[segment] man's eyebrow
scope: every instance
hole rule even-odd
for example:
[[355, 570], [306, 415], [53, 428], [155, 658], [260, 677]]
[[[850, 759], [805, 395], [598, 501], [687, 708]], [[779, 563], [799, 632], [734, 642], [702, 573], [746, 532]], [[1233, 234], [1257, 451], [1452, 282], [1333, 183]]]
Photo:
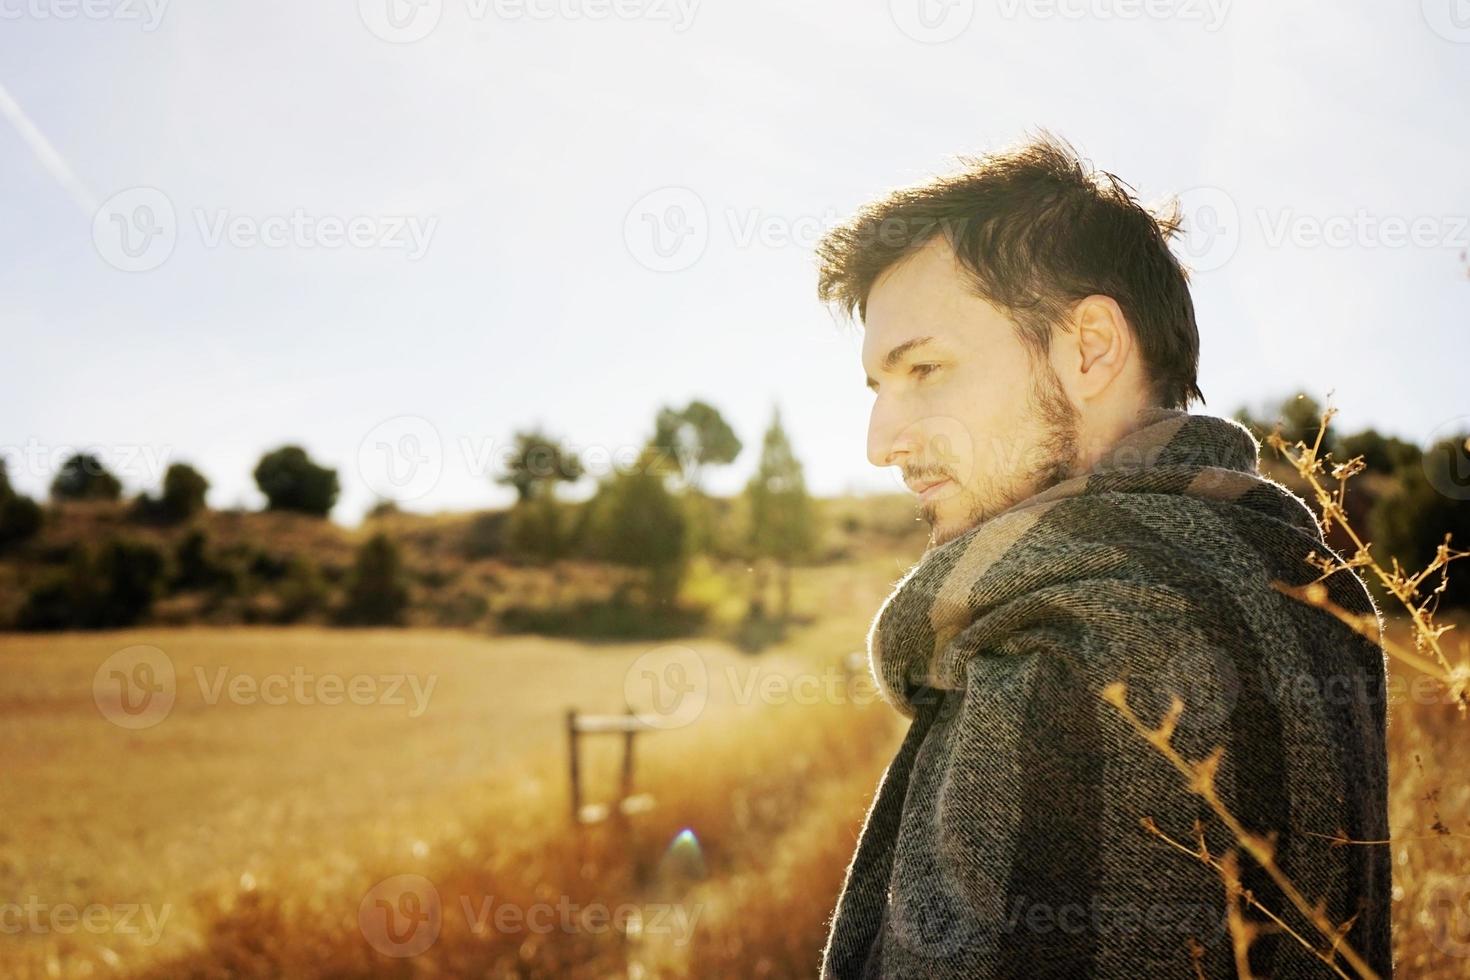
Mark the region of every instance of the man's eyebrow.
[[[886, 372], [891, 370], [910, 352], [934, 340], [932, 336], [914, 338], [897, 345], [886, 354], [882, 362], [882, 370]], [[869, 374], [866, 378], [866, 385], [869, 389], [876, 390], [878, 384]]]

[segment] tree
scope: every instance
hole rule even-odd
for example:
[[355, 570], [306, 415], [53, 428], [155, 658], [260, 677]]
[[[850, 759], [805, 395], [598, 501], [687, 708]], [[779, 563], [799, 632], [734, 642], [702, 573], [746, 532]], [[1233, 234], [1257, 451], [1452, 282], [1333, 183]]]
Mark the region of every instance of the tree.
[[739, 438], [717, 410], [703, 401], [695, 400], [679, 412], [669, 408], [662, 408], [657, 417], [652, 445], [667, 457], [673, 470], [696, 492], [702, 492], [702, 477], [704, 469], [711, 465], [724, 465], [734, 461], [743, 447]]
[[[789, 618], [791, 607], [791, 564], [812, 554], [817, 538], [814, 510], [806, 490], [802, 466], [795, 456], [777, 408], [763, 439], [762, 451], [756, 472], [744, 490], [751, 515], [747, 542], [753, 558], [774, 560], [780, 567], [781, 622]], [[758, 572], [756, 578], [756, 594], [752, 604], [752, 616], [763, 616], [764, 573]]]
[[410, 600], [397, 547], [384, 533], [376, 533], [359, 547], [347, 587], [347, 594], [341, 617], [343, 622], [356, 625], [400, 625]]
[[102, 462], [96, 455], [88, 453], [75, 453], [65, 461], [51, 484], [50, 490], [52, 498], [56, 500], [117, 500], [121, 492], [121, 482], [107, 470]]
[[1357, 456], [1363, 456], [1366, 470], [1387, 474], [1403, 468], [1418, 464], [1423, 452], [1416, 444], [1391, 436], [1385, 436], [1371, 428], [1361, 432], [1348, 435], [1340, 440], [1339, 449], [1340, 459], [1343, 463]]
[[[1390, 555], [1407, 571], [1417, 571], [1428, 565], [1449, 532], [1451, 547], [1461, 551], [1470, 547], [1470, 433], [1438, 441], [1425, 452], [1421, 461], [1396, 470], [1397, 486], [1377, 501], [1370, 514], [1369, 527], [1373, 550], [1386, 566]], [[1470, 576], [1459, 562], [1453, 562], [1439, 574], [1449, 573], [1449, 580], [1440, 605], [1470, 608]], [[1421, 599], [1440, 583], [1436, 575], [1421, 586]]]
[[161, 499], [161, 509], [164, 516], [171, 521], [182, 522], [204, 509], [209, 482], [201, 473], [188, 464], [174, 463], [169, 466], [164, 478]]
[[514, 449], [507, 456], [507, 473], [494, 479], [497, 483], [511, 486], [517, 491], [517, 503], [527, 502], [535, 496], [537, 488], [563, 481], [574, 482], [583, 477], [583, 468], [580, 459], [574, 455], [564, 453], [556, 441], [539, 430], [516, 432]]
[[566, 552], [567, 536], [563, 528], [562, 508], [555, 495], [555, 486], [561, 482], [575, 482], [582, 477], [584, 470], [579, 457], [564, 452], [556, 441], [539, 430], [516, 433], [516, 444], [507, 461], [507, 473], [497, 478], [496, 482], [514, 487], [518, 498], [510, 514], [509, 535], [512, 547], [523, 554], [533, 554], [552, 561]]
[[686, 502], [691, 516], [691, 550], [703, 550], [712, 536], [712, 518], [703, 487], [703, 473], [708, 466], [732, 464], [742, 450], [742, 443], [717, 409], [702, 401], [694, 400], [679, 412], [667, 407], [660, 410], [655, 422], [655, 432], [649, 446], [654, 452], [657, 471], [681, 478], [689, 492]]
[[[1255, 416], [1246, 408], [1238, 409], [1233, 417], [1251, 430], [1258, 440], [1264, 444], [1268, 436], [1279, 424], [1282, 436], [1289, 444], [1302, 442], [1309, 446], [1314, 445], [1320, 428], [1323, 409], [1313, 396], [1305, 393], [1297, 393], [1281, 400], [1269, 421]], [[1336, 457], [1341, 458], [1335, 430], [1329, 425], [1323, 436], [1320, 453], [1333, 452]]]
[[325, 517], [335, 504], [340, 489], [336, 470], [320, 466], [311, 461], [304, 450], [298, 446], [288, 445], [275, 450], [262, 457], [253, 474], [258, 487], [267, 499], [267, 509], [293, 511]]

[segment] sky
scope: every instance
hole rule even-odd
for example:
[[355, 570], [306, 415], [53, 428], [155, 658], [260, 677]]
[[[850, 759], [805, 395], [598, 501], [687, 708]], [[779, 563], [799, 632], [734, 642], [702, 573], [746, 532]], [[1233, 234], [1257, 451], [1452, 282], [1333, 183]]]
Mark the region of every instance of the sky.
[[207, 475], [214, 507], [262, 505], [250, 471], [264, 451], [294, 443], [339, 472], [343, 492], [333, 518], [350, 525], [380, 497], [422, 512], [505, 506], [514, 492], [494, 482], [516, 431], [538, 425], [604, 474], [649, 437], [657, 410], [703, 399], [722, 411], [746, 447], [734, 464], [706, 474], [712, 493], [736, 493], [754, 469], [763, 430], [777, 407], [815, 494], [902, 490], [897, 472], [868, 463], [860, 336], [816, 300], [813, 246], [821, 232], [876, 196], [1047, 128], [1153, 204], [1179, 194], [1191, 232], [1175, 246], [1192, 268], [1206, 413], [1225, 415], [1304, 389], [1333, 403], [1346, 430], [1372, 426], [1420, 443], [1467, 419], [1470, 204], [1470, 20], [1453, 0], [1235, 3], [1224, 0], [405, 0], [0, 0], [0, 452], [18, 489], [39, 496], [74, 448], [96, 450], [130, 493], [155, 490], [169, 462], [189, 462]]

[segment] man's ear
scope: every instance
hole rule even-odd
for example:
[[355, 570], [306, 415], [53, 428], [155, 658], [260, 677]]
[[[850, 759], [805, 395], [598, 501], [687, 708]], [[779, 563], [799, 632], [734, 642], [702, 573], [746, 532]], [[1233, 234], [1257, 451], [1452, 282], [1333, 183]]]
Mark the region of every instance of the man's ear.
[[1124, 370], [1133, 352], [1133, 338], [1125, 316], [1117, 302], [1107, 295], [1095, 294], [1084, 298], [1075, 304], [1068, 318], [1068, 329], [1061, 344], [1064, 354], [1063, 363], [1057, 367], [1069, 395], [1079, 402], [1090, 400], [1105, 391]]

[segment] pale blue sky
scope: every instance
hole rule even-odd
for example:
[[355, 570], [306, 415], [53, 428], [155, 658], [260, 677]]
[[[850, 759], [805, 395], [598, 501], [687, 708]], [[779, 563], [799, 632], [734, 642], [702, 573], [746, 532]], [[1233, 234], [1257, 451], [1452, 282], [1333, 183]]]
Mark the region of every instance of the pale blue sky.
[[[773, 404], [778, 404], [816, 492], [899, 488], [864, 458], [868, 407], [855, 333], [838, 328], [814, 297], [813, 236], [866, 199], [1046, 126], [1135, 187], [1146, 202], [1180, 191], [1209, 237], [1192, 239], [1206, 411], [1222, 415], [1299, 385], [1333, 397], [1346, 427], [1373, 425], [1417, 441], [1470, 410], [1465, 380], [1470, 282], [1461, 253], [1470, 234], [1470, 20], [1445, 3], [1151, 1], [1152, 17], [1127, 0], [772, 2], [765, 0], [617, 0], [626, 18], [568, 0], [396, 0], [399, 19], [386, 18], [388, 0], [87, 0], [0, 0], [0, 180], [5, 228], [0, 283], [5, 382], [0, 391], [0, 446], [21, 489], [40, 494], [67, 446], [100, 446], [131, 491], [152, 488], [169, 460], [191, 461], [211, 479], [213, 505], [259, 504], [250, 472], [261, 451], [295, 441], [342, 473], [337, 519], [350, 523], [371, 503], [380, 441], [425, 461], [390, 487], [411, 510], [460, 509], [510, 501], [480, 473], [517, 428], [539, 422], [574, 446], [625, 450], [648, 436], [656, 409], [701, 397], [724, 411], [748, 447], [734, 466], [710, 474], [711, 489], [731, 493], [747, 478]], [[119, 220], [170, 232], [126, 255]], [[359, 243], [328, 247], [333, 223], [354, 220]]]

